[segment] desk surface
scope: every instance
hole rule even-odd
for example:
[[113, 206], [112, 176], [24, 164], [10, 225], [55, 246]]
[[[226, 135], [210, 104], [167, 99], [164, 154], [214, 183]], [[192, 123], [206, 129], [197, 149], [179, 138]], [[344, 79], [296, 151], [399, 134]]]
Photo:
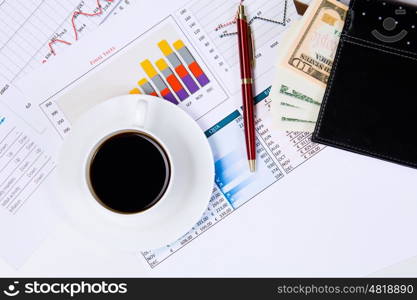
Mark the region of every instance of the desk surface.
[[[155, 276], [221, 276], [222, 273], [237, 276], [252, 276], [252, 270], [247, 269], [245, 273], [231, 270], [210, 269], [210, 265], [205, 269], [198, 269], [190, 268], [179, 273], [178, 270], [165, 270], [161, 272], [150, 272], [137, 255], [119, 252], [111, 249], [104, 249], [99, 245], [85, 238], [66, 224], [61, 224], [52, 235], [33, 255], [23, 267], [17, 270], [8, 265], [4, 260], [0, 260], [0, 277], [7, 277], [128, 277]], [[416, 256], [386, 267], [364, 276], [387, 277], [417, 277], [417, 256]], [[287, 276], [273, 266], [263, 265], [262, 271], [271, 276]], [[250, 256], [252, 249], [247, 249], [247, 253], [242, 253], [242, 257]], [[194, 260], [194, 267], [198, 268], [201, 262]], [[253, 270], [259, 277], [262, 270]], [[206, 254], [200, 249], [202, 258]], [[230, 252], [230, 257], [236, 256]], [[227, 255], [221, 259], [227, 260]]]
[[[412, 218], [413, 212], [408, 217], [401, 206], [403, 198], [411, 195], [413, 187], [408, 182], [415, 170], [328, 148], [315, 159], [309, 162], [310, 166], [293, 179], [287, 178], [285, 184], [278, 184], [242, 207], [237, 212], [220, 222], [153, 269], [149, 267], [139, 253], [126, 253], [113, 249], [105, 248], [76, 231], [65, 222], [60, 223], [50, 236], [19, 270], [15, 270], [0, 260], [0, 276], [21, 277], [35, 276], [62, 277], [76, 276], [88, 277], [193, 276], [270, 276], [275, 277], [344, 276], [417, 276], [417, 252], [413, 239], [389, 232], [386, 227], [380, 232], [379, 227], [397, 213], [405, 217], [395, 219], [405, 230], [416, 227], [409, 223], [401, 224], [403, 218]], [[348, 165], [359, 170], [351, 177], [340, 180], [333, 174], [340, 174], [340, 167]], [[349, 206], [361, 208], [368, 202], [375, 207], [373, 215], [369, 216], [370, 210], [349, 210]], [[326, 174], [326, 178], [313, 178], [307, 169], [313, 171], [319, 168]], [[391, 199], [390, 212], [385, 208], [379, 209], [377, 204], [384, 205], [381, 196]], [[294, 195], [292, 186], [299, 180], [304, 180], [303, 188]], [[383, 170], [392, 176], [384, 176], [372, 179], [376, 170]], [[366, 189], [359, 188], [360, 182], [366, 182]], [[341, 206], [347, 211], [340, 215]], [[385, 252], [388, 247], [398, 247]], [[333, 163], [323, 164], [325, 160]]]

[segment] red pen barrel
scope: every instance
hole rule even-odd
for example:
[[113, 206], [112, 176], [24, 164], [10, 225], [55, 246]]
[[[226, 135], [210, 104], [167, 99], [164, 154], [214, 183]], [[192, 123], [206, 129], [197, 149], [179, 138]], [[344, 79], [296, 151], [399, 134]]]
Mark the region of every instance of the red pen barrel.
[[250, 163], [256, 159], [256, 145], [255, 134], [254, 113], [253, 86], [252, 67], [251, 69], [252, 60], [250, 47], [251, 47], [249, 35], [249, 28], [246, 19], [238, 17], [237, 21], [239, 54], [240, 62], [240, 67], [242, 83], [243, 114], [243, 115], [247, 154]]
[[255, 135], [254, 112], [253, 97], [252, 84], [242, 84], [242, 91], [244, 99], [243, 104], [243, 113], [244, 127], [248, 160], [256, 160], [256, 148]]
[[241, 77], [242, 79], [246, 78], [250, 78], [252, 81], [252, 76], [251, 63], [252, 59], [250, 50], [249, 45], [250, 45], [249, 32], [249, 28], [246, 20], [237, 18], [238, 43], [239, 51], [240, 65]]

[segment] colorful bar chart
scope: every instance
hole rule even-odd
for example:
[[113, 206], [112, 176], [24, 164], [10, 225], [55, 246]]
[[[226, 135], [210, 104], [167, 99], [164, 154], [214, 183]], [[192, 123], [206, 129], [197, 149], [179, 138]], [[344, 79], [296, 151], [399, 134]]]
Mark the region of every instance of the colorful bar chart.
[[186, 91], [181, 83], [168, 65], [164, 59], [159, 59], [156, 63], [156, 65], [161, 72], [172, 89], [181, 101], [182, 101], [189, 97], [189, 95], [187, 91]]
[[137, 88], [133, 88], [129, 93], [130, 94], [134, 94], [132, 95], [137, 94], [142, 94], [140, 90]]
[[187, 65], [191, 72], [195, 77], [199, 83], [202, 87], [206, 85], [210, 82], [208, 78], [204, 73], [200, 66], [189, 50], [185, 45], [182, 40], [177, 40], [173, 45], [175, 49], [180, 55]]
[[193, 94], [199, 90], [199, 87], [190, 74], [179, 58], [178, 55], [174, 52], [172, 48], [166, 40], [163, 40], [158, 43], [159, 48], [174, 68], [175, 71], [181, 79], [191, 94]]
[[157, 92], [155, 90], [148, 80], [146, 78], [142, 78], [138, 83], [140, 87], [141, 87], [145, 94], [154, 96], [158, 96]]
[[[161, 37], [160, 39], [156, 39], [152, 42], [161, 52], [150, 53], [140, 64], [145, 76], [137, 83], [139, 87], [135, 87], [129, 91], [129, 94], [142, 94], [151, 95], [163, 98], [175, 104], [179, 104], [184, 101], [190, 99], [190, 96], [194, 94], [203, 87], [210, 83], [210, 80], [188, 47], [183, 41], [185, 39], [174, 38], [171, 43]], [[190, 102], [185, 102], [189, 106]]]
[[173, 103], [174, 104], [178, 104], [178, 102], [173, 94], [160, 75], [159, 75], [154, 67], [150, 61], [146, 59], [147, 60], [141, 61], [141, 65], [143, 69], [147, 75], [151, 80], [158, 90], [163, 98]]

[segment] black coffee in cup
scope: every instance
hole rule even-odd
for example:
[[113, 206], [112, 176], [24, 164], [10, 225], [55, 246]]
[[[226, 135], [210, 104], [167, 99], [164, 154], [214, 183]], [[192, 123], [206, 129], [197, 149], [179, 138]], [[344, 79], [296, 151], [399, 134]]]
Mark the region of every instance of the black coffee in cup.
[[142, 132], [129, 130], [116, 133], [101, 142], [92, 154], [89, 161], [87, 173], [89, 188], [96, 199], [105, 207], [115, 212], [129, 214], [141, 212], [148, 209], [157, 203], [162, 197], [166, 191], [170, 180], [170, 165], [167, 153], [161, 145], [152, 137]]

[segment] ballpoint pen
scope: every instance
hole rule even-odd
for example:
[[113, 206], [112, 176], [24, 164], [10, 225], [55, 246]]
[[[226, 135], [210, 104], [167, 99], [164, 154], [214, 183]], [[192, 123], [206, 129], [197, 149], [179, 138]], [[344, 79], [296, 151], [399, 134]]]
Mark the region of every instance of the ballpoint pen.
[[241, 3], [238, 8], [237, 19], [236, 18], [238, 37], [238, 42], [240, 62], [243, 108], [244, 131], [245, 131], [246, 148], [250, 171], [255, 173], [256, 167], [256, 145], [255, 136], [254, 117], [253, 84], [252, 70], [253, 58], [252, 39], [249, 26], [248, 25], [244, 7]]

